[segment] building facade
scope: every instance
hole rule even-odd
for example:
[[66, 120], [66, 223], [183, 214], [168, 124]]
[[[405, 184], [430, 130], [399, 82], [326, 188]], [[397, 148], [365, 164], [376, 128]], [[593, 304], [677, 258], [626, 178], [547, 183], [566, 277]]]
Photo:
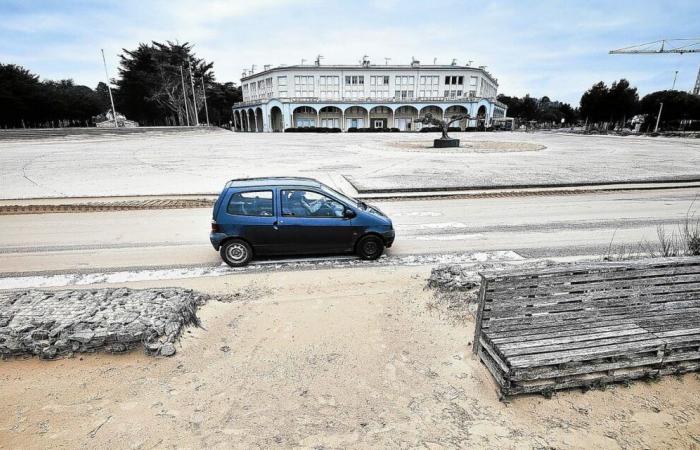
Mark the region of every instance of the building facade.
[[506, 116], [506, 106], [496, 100], [498, 84], [496, 79], [482, 67], [450, 65], [421, 65], [417, 62], [407, 65], [372, 65], [367, 62], [359, 65], [349, 66], [298, 65], [269, 68], [257, 73], [245, 73], [241, 80], [243, 101], [233, 105], [234, 131], [281, 132], [288, 128], [305, 127], [318, 127], [339, 128], [344, 131], [353, 128], [397, 128], [403, 131], [419, 130], [422, 125], [416, 121], [429, 112], [440, 118], [468, 112], [470, 118], [458, 124], [463, 129], [482, 126], [489, 128], [494, 120]]

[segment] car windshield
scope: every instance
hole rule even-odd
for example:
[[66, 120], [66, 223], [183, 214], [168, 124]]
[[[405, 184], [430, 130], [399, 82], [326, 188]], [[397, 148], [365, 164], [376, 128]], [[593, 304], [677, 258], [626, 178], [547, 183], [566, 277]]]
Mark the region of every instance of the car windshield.
[[324, 184], [321, 184], [322, 190], [334, 196], [339, 200], [353, 206], [360, 208], [362, 203], [358, 201], [331, 188]]

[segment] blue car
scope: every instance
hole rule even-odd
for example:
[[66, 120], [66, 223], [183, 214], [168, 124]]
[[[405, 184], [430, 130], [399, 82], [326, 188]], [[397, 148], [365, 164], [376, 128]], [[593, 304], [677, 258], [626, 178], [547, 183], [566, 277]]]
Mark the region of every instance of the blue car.
[[210, 239], [213, 246], [219, 252], [224, 262], [233, 267], [246, 265], [254, 256], [269, 255], [355, 253], [363, 259], [371, 260], [379, 258], [385, 249], [393, 244], [395, 233], [391, 220], [377, 208], [342, 194], [313, 179], [307, 178], [252, 178], [232, 180], [227, 183], [214, 205]]

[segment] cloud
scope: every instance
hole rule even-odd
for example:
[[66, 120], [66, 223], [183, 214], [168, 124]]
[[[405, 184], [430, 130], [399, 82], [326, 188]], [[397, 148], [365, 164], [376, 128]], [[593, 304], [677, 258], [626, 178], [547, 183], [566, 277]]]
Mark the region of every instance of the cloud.
[[376, 0], [341, 2], [314, 0], [141, 1], [99, 2], [86, 0], [34, 2], [6, 0], [0, 4], [0, 60], [24, 65], [44, 78], [74, 78], [77, 82], [93, 86], [104, 77], [99, 49], [104, 47], [112, 72], [116, 74], [117, 56], [123, 48], [134, 48], [141, 42], [173, 40], [193, 43], [199, 56], [214, 62], [217, 80], [238, 82], [242, 69], [267, 64], [295, 64], [322, 54], [324, 63], [354, 64], [366, 53], [375, 64], [382, 64], [387, 56], [392, 64], [409, 63], [412, 56], [425, 63], [473, 60], [476, 65], [486, 65], [500, 81], [500, 91], [511, 95], [546, 95], [576, 104], [582, 92], [600, 79], [608, 82], [625, 77], [645, 91], [669, 88], [675, 70], [679, 70], [677, 85], [684, 88], [693, 85], [699, 60], [688, 54], [682, 58], [609, 56], [607, 50], [669, 36], [690, 37], [700, 19], [700, 7], [694, 2], [678, 0], [672, 9], [650, 0], [608, 2], [600, 1], [564, 2], [531, 2], [511, 0], [478, 3], [447, 0], [435, 5], [413, 0]]

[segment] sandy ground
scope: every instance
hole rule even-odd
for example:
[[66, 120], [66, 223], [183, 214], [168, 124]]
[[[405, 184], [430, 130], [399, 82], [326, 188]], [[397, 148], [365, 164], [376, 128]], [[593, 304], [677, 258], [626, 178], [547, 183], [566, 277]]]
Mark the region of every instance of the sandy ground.
[[106, 136], [2, 142], [0, 153], [0, 195], [3, 199], [124, 195], [218, 193], [226, 181], [232, 178], [256, 176], [308, 176], [332, 184], [341, 177], [351, 180], [358, 189], [430, 188], [589, 182], [611, 182], [700, 176], [700, 140], [684, 138], [657, 138], [577, 135], [549, 132], [453, 133], [464, 145], [458, 152], [453, 149], [420, 151], [419, 147], [429, 147], [438, 133], [345, 133], [331, 134], [297, 133], [234, 133], [222, 131], [162, 135], [157, 134], [111, 137]]
[[[5, 448], [347, 448], [696, 448], [700, 447], [700, 378], [694, 374], [582, 394], [577, 391], [557, 394], [550, 401], [538, 396], [518, 398], [508, 403], [500, 402], [486, 369], [471, 356], [472, 321], [461, 321], [424, 289], [429, 267], [384, 267], [248, 274], [174, 281], [170, 284], [229, 295], [230, 302], [210, 302], [200, 310], [203, 328], [188, 330], [173, 358], [151, 358], [137, 352], [119, 356], [97, 355], [47, 362], [34, 359], [0, 362], [0, 447]], [[130, 284], [134, 287], [146, 287], [148, 283]]]

